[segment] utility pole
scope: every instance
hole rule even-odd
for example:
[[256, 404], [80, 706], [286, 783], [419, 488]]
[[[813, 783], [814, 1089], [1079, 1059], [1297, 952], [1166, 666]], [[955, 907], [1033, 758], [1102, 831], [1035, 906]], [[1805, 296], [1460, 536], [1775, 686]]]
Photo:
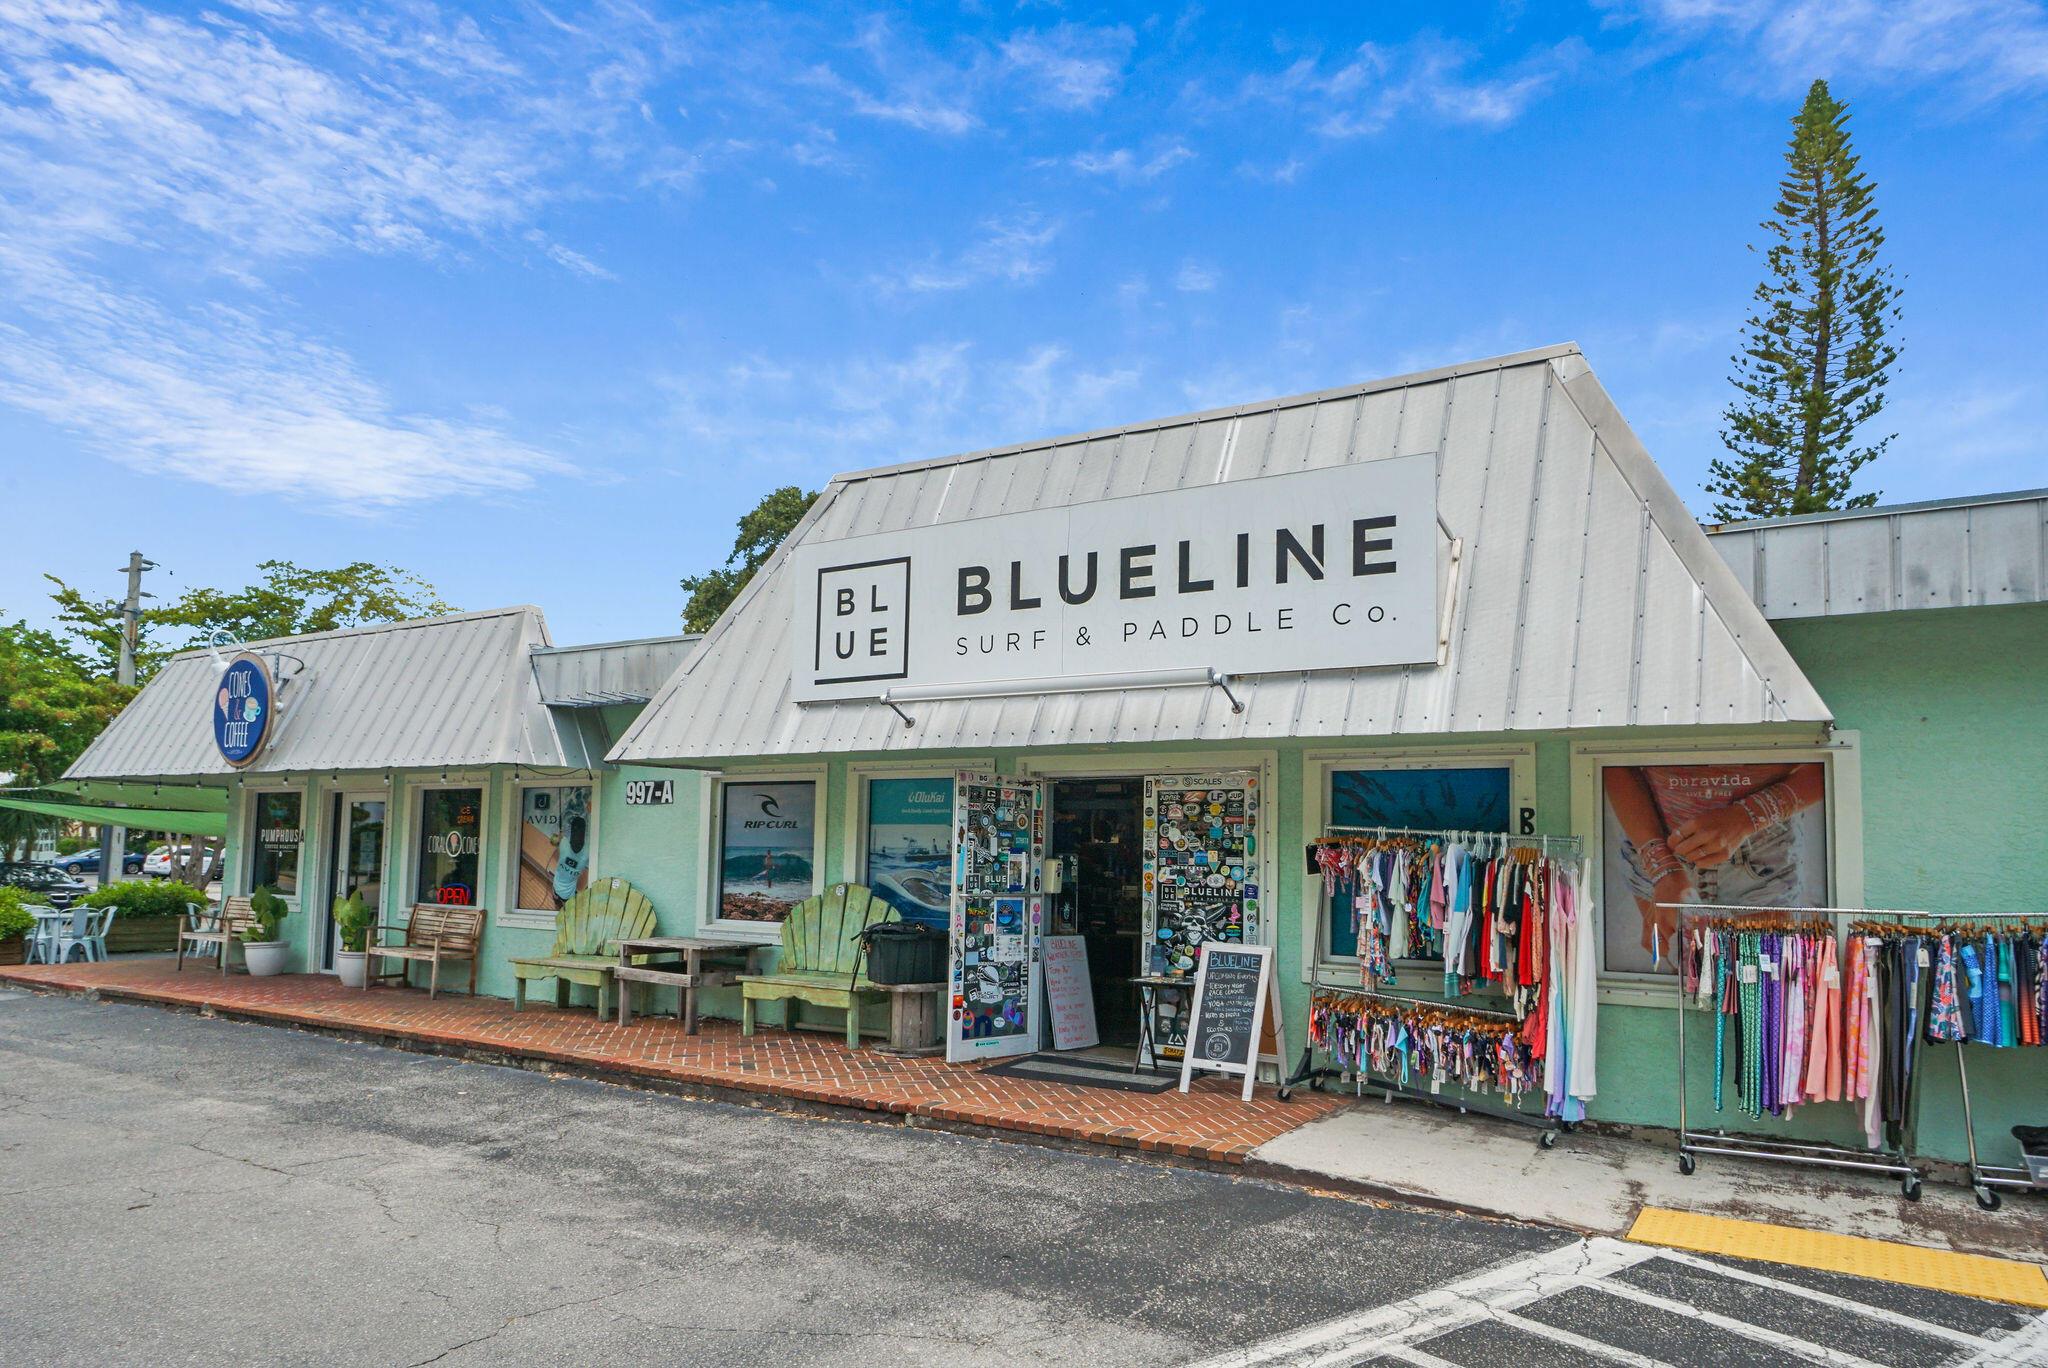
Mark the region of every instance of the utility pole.
[[[155, 563], [147, 560], [140, 551], [132, 551], [126, 567], [127, 584], [124, 602], [119, 654], [117, 664], [117, 683], [132, 688], [136, 675], [135, 657], [139, 639], [140, 600], [146, 596], [141, 587], [144, 571], [156, 568]], [[98, 884], [103, 888], [118, 878], [125, 860], [126, 828], [103, 826], [101, 830], [101, 856]]]

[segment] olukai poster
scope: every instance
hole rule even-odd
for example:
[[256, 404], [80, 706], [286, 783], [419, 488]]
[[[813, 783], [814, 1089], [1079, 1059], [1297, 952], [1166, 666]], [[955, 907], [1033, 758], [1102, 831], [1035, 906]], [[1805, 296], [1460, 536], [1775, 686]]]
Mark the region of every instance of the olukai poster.
[[872, 890], [896, 908], [903, 920], [944, 929], [950, 925], [953, 851], [951, 836], [953, 785], [951, 778], [891, 778], [871, 780], [868, 789], [869, 817], [867, 883]]
[[722, 789], [724, 805], [720, 871], [720, 910], [724, 919], [780, 922], [792, 907], [815, 893], [815, 784], [805, 782], [729, 783]]

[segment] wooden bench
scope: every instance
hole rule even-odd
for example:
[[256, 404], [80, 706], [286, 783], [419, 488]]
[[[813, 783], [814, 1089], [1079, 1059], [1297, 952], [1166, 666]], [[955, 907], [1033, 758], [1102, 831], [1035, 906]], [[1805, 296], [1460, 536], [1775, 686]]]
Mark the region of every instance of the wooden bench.
[[[430, 1000], [437, 994], [439, 969], [442, 961], [467, 959], [471, 965], [468, 992], [475, 995], [484, 911], [480, 907], [416, 903], [404, 927], [381, 923], [370, 928], [366, 941], [365, 992], [379, 979], [395, 979], [406, 982], [413, 963], [430, 964], [429, 989]], [[378, 959], [403, 961], [397, 971], [377, 972]], [[384, 936], [399, 934], [400, 940], [384, 944]]]
[[207, 953], [218, 954], [221, 973], [225, 976], [229, 971], [230, 946], [241, 938], [242, 932], [257, 923], [248, 895], [224, 898], [219, 910], [198, 924], [181, 926], [178, 935], [176, 972], [181, 972], [188, 945], [197, 953], [200, 947], [212, 947]]
[[800, 1010], [803, 1003], [845, 1011], [845, 1033], [848, 1046], [859, 1046], [861, 1004], [886, 997], [887, 990], [867, 979], [860, 933], [874, 923], [899, 920], [898, 911], [863, 885], [839, 884], [793, 907], [782, 924], [780, 959], [773, 974], [741, 976], [743, 1035], [754, 1035], [757, 1001], [783, 1001], [788, 1029], [801, 1029]]
[[596, 988], [598, 995], [598, 1015], [608, 1017], [619, 958], [618, 942], [650, 936], [655, 928], [655, 910], [645, 895], [624, 879], [612, 877], [596, 880], [565, 903], [558, 913], [556, 940], [547, 956], [512, 958], [514, 1010], [523, 1009], [527, 981], [551, 978], [556, 980], [556, 1006], [566, 1008], [571, 983]]

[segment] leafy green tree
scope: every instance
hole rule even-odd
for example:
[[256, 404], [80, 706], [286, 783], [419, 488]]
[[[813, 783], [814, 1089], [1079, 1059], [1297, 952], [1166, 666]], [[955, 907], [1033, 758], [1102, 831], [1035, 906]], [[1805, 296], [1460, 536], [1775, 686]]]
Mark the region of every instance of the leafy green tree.
[[1861, 171], [1848, 134], [1848, 105], [1832, 97], [1825, 81], [1815, 80], [1796, 118], [1773, 216], [1760, 225], [1768, 237], [1765, 279], [1754, 292], [1758, 309], [1745, 326], [1743, 351], [1732, 359], [1737, 397], [1724, 412], [1722, 439], [1731, 457], [1712, 461], [1707, 491], [1717, 499], [1716, 517], [1727, 519], [1783, 516], [1874, 504], [1877, 494], [1850, 495], [1856, 472], [1884, 452], [1892, 436], [1859, 445], [1858, 435], [1883, 412], [1890, 369], [1900, 353], [1887, 334], [1899, 317], [1900, 288], [1880, 254], [1886, 241], [1875, 208], [1874, 185]]
[[[137, 680], [144, 683], [175, 650], [198, 646], [210, 639], [253, 641], [433, 615], [452, 611], [428, 582], [409, 571], [360, 561], [329, 570], [303, 568], [282, 559], [260, 563], [261, 580], [238, 591], [193, 587], [171, 603], [145, 607], [138, 617]], [[115, 673], [120, 648], [121, 604], [119, 598], [91, 599], [55, 576], [45, 575], [56, 587], [57, 619], [77, 641], [82, 660], [110, 677]]]
[[[40, 786], [58, 778], [133, 694], [74, 652], [55, 634], [16, 623], [0, 625], [0, 773], [12, 774], [14, 786]], [[41, 818], [0, 808], [0, 851], [24, 853]]]
[[792, 484], [772, 491], [739, 520], [736, 542], [724, 565], [697, 575], [683, 577], [679, 584], [689, 595], [683, 611], [685, 631], [699, 634], [709, 630], [759, 569], [791, 533], [818, 497], [818, 491], [807, 492]]

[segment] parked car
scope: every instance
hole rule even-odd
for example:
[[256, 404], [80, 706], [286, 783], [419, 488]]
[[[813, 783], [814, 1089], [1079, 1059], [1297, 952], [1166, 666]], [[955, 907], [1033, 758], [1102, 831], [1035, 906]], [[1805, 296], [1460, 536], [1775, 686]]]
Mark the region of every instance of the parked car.
[[88, 891], [88, 885], [80, 879], [67, 875], [54, 865], [36, 862], [0, 862], [0, 883], [22, 889], [34, 899], [60, 910], [67, 909]]
[[[154, 848], [141, 866], [141, 872], [150, 878], [163, 879], [171, 877], [174, 864], [190, 857], [190, 846], [171, 847], [166, 845]], [[214, 876], [219, 860], [219, 852], [209, 851], [202, 870], [196, 880], [202, 886]]]
[[[72, 876], [98, 872], [101, 864], [101, 850], [97, 845], [71, 854], [58, 857], [53, 863], [55, 867]], [[124, 850], [122, 864], [124, 872], [130, 874], [141, 874], [146, 856], [139, 850]]]

